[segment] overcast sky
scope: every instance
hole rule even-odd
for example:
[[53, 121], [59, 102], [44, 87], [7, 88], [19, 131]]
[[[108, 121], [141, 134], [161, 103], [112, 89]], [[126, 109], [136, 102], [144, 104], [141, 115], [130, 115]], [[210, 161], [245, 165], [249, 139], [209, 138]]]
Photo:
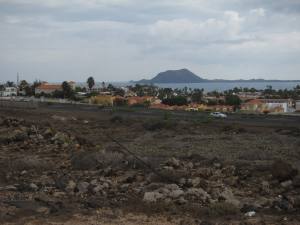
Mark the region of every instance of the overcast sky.
[[268, 79], [300, 79], [300, 0], [275, 1], [271, 0], [113, 0], [0, 0], [0, 81], [15, 80], [16, 74], [20, 73], [21, 79], [33, 80], [38, 79], [56, 82], [66, 80], [85, 81], [88, 76], [94, 76], [97, 81], [120, 81], [137, 80], [143, 78], [151, 78], [159, 72], [171, 69], [187, 68], [202, 77], [210, 79], [220, 78], [235, 79], [263, 78]]

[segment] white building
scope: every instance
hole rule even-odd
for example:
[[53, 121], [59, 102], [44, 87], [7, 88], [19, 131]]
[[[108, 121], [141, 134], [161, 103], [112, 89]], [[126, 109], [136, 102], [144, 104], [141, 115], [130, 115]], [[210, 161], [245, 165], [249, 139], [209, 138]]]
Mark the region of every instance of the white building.
[[17, 88], [15, 87], [5, 87], [5, 90], [0, 92], [0, 96], [4, 97], [17, 96]]
[[295, 108], [293, 106], [293, 100], [291, 99], [265, 99], [263, 100], [268, 107], [270, 111], [281, 109], [284, 110], [281, 112], [288, 113], [286, 112], [290, 113], [295, 111]]
[[296, 101], [295, 107], [296, 105], [296, 111], [299, 112], [300, 112], [300, 100]]

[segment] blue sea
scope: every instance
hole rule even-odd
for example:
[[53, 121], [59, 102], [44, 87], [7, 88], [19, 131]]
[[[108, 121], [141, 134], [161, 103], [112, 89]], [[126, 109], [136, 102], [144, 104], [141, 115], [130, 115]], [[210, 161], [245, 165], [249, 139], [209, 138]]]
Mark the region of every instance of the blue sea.
[[[158, 83], [153, 85], [163, 88], [173, 88], [173, 89], [177, 88], [181, 89], [185, 87], [194, 89], [197, 88], [202, 89], [202, 88], [207, 92], [216, 90], [217, 91], [222, 91], [230, 89], [232, 89], [235, 87], [250, 88], [254, 88], [260, 90], [264, 89], [268, 86], [272, 86], [272, 88], [276, 90], [283, 89], [292, 89], [298, 85], [300, 85], [300, 82], [286, 81], [273, 81], [267, 82], [269, 81], [261, 82], [240, 82], [234, 81], [236, 82], [232, 82], [226, 81], [228, 82], [214, 82], [192, 83]], [[109, 82], [105, 84], [110, 83], [118, 87], [132, 86], [136, 85], [134, 83], [126, 82]]]

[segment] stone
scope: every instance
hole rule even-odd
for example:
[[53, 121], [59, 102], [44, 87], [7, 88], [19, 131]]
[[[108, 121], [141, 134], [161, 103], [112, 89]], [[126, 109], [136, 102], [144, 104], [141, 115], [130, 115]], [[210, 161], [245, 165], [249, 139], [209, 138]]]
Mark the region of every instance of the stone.
[[173, 157], [172, 158], [168, 160], [166, 164], [169, 166], [173, 167], [174, 168], [179, 168], [180, 166], [180, 161]]
[[160, 188], [159, 191], [161, 193], [167, 196], [169, 195], [170, 191], [169, 189], [162, 187], [164, 188]]
[[64, 197], [66, 194], [65, 192], [54, 192], [53, 195], [53, 197], [60, 198]]
[[164, 197], [163, 196], [161, 193], [157, 192], [147, 192], [144, 194], [143, 201], [148, 202], [156, 202]]
[[211, 222], [207, 221], [203, 221], [199, 224], [202, 225], [215, 225]]
[[224, 182], [225, 184], [231, 186], [236, 186], [238, 184], [239, 178], [238, 176], [231, 176], [226, 178], [225, 177]]
[[92, 185], [97, 185], [98, 184], [98, 180], [97, 179], [93, 179], [90, 183]]
[[33, 183], [30, 183], [29, 186], [30, 189], [34, 191], [37, 191], [39, 189], [37, 185]]
[[262, 193], [266, 194], [270, 194], [271, 190], [270, 192], [270, 185], [268, 181], [262, 181], [261, 185], [261, 189]]
[[237, 207], [239, 207], [241, 203], [240, 202], [234, 195], [232, 191], [230, 189], [226, 188], [220, 195], [220, 197], [224, 198], [225, 200], [225, 202], [232, 204]]
[[230, 166], [228, 166], [222, 169], [222, 173], [226, 176], [228, 177], [233, 176], [235, 176], [236, 172], [236, 167], [232, 165]]
[[184, 178], [180, 178], [179, 182], [181, 185], [185, 185], [186, 183], [186, 179]]
[[54, 143], [60, 145], [67, 144], [71, 141], [70, 140], [69, 136], [61, 132], [57, 132], [51, 139]]
[[255, 211], [253, 212], [257, 211], [257, 207], [253, 204], [244, 204], [242, 208], [239, 210], [243, 213], [245, 213], [253, 211]]
[[75, 189], [77, 185], [73, 180], [71, 180], [67, 183], [67, 187], [66, 185], [65, 190], [68, 192], [74, 192]]
[[52, 119], [57, 120], [63, 122], [67, 120], [65, 117], [56, 115], [51, 116]]
[[101, 164], [98, 159], [98, 154], [96, 153], [78, 152], [79, 153], [74, 153], [71, 158], [71, 167], [72, 165], [73, 169], [80, 170], [92, 170], [97, 168], [97, 166], [101, 165]]
[[136, 172], [132, 172], [133, 171], [129, 172], [126, 172], [126, 173], [122, 178], [120, 181], [120, 182], [125, 183], [131, 183], [135, 181], [136, 179]]
[[292, 186], [293, 184], [292, 180], [288, 180], [280, 183], [281, 187], [286, 188], [288, 188]]
[[55, 179], [55, 186], [60, 189], [63, 190], [65, 190], [68, 185], [68, 183], [70, 179], [70, 177], [68, 175], [64, 174], [62, 175], [61, 175], [56, 178]]
[[222, 167], [221, 163], [215, 163], [213, 164], [214, 168], [219, 169], [223, 168]]
[[81, 152], [77, 152], [79, 153], [74, 153], [72, 157], [71, 158], [71, 165], [74, 169], [79, 170], [88, 170], [95, 169], [99, 164], [99, 162], [97, 158], [97, 153], [91, 153]]
[[290, 203], [291, 201], [291, 205], [292, 204], [294, 208], [299, 208], [300, 206], [300, 195], [295, 195], [297, 196], [289, 196], [288, 199]]
[[185, 204], [189, 202], [185, 199], [183, 198], [185, 197], [180, 197], [180, 198], [176, 200], [176, 203], [180, 205], [184, 205]]
[[250, 211], [244, 214], [246, 215], [244, 216], [248, 217], [252, 217], [256, 215], [256, 212], [254, 211]]
[[192, 162], [188, 162], [186, 165], [187, 168], [189, 169], [193, 169], [194, 168], [194, 164]]
[[52, 137], [54, 132], [51, 130], [53, 129], [47, 128], [43, 133], [44, 138], [48, 138]]
[[187, 195], [191, 195], [195, 196], [199, 198], [203, 201], [205, 202], [210, 200], [211, 198], [211, 196], [205, 191], [201, 188], [189, 188], [186, 192], [185, 194]]
[[35, 211], [38, 213], [46, 215], [50, 214], [50, 209], [46, 207], [38, 207]]
[[93, 188], [93, 192], [96, 193], [98, 193], [104, 189], [105, 188], [101, 185], [97, 185], [97, 186]]
[[178, 185], [176, 184], [170, 184], [163, 186], [169, 190], [176, 190], [180, 189]]
[[3, 188], [0, 187], [0, 190], [11, 191], [17, 191], [18, 190], [16, 186], [12, 185], [7, 185], [9, 186], [6, 186]]
[[197, 174], [201, 177], [207, 179], [213, 175], [213, 172], [211, 168], [200, 168], [197, 170]]
[[202, 180], [198, 177], [197, 177], [193, 179], [188, 179], [188, 180], [187, 184], [191, 186], [191, 187], [195, 187], [199, 186], [199, 185], [201, 181]]
[[281, 211], [281, 210], [288, 211], [292, 209], [293, 208], [292, 204], [288, 201], [289, 200], [281, 196], [279, 196], [273, 203], [274, 208], [275, 208]]
[[26, 175], [28, 172], [25, 170], [24, 170], [19, 174], [22, 176]]
[[293, 186], [296, 187], [300, 187], [300, 174], [297, 175], [297, 176], [293, 178]]
[[13, 140], [18, 142], [18, 141], [20, 142], [26, 140], [28, 137], [28, 135], [26, 131], [16, 130], [15, 130], [13, 134]]
[[179, 197], [185, 193], [181, 190], [179, 188], [178, 190], [174, 190], [170, 191], [169, 196], [169, 197], [174, 198], [174, 199]]
[[88, 192], [88, 188], [90, 184], [87, 182], [79, 182], [77, 185], [78, 192], [82, 194], [87, 193]]
[[277, 160], [272, 164], [271, 173], [273, 177], [281, 182], [284, 181], [289, 180], [296, 176], [298, 172], [297, 170], [293, 168], [291, 164], [288, 163], [281, 160]]

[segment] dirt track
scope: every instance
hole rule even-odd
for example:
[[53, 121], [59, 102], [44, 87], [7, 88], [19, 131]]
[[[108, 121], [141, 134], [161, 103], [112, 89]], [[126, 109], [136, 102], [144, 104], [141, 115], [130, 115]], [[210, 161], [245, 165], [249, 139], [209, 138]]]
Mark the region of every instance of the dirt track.
[[[34, 110], [18, 110], [0, 109], [0, 134], [0, 224], [8, 223], [49, 224], [299, 224], [300, 200], [300, 178], [297, 174], [300, 164], [300, 117], [268, 116], [252, 116], [230, 115], [227, 120], [210, 120], [206, 114], [182, 112], [169, 113], [139, 109], [134, 111], [118, 110], [112, 112], [93, 108], [73, 108], [58, 106], [50, 106]], [[154, 168], [159, 175], [155, 174], [131, 156], [123, 153], [123, 149], [106, 136], [108, 135], [116, 139]], [[254, 216], [248, 216], [248, 212], [255, 212]]]

